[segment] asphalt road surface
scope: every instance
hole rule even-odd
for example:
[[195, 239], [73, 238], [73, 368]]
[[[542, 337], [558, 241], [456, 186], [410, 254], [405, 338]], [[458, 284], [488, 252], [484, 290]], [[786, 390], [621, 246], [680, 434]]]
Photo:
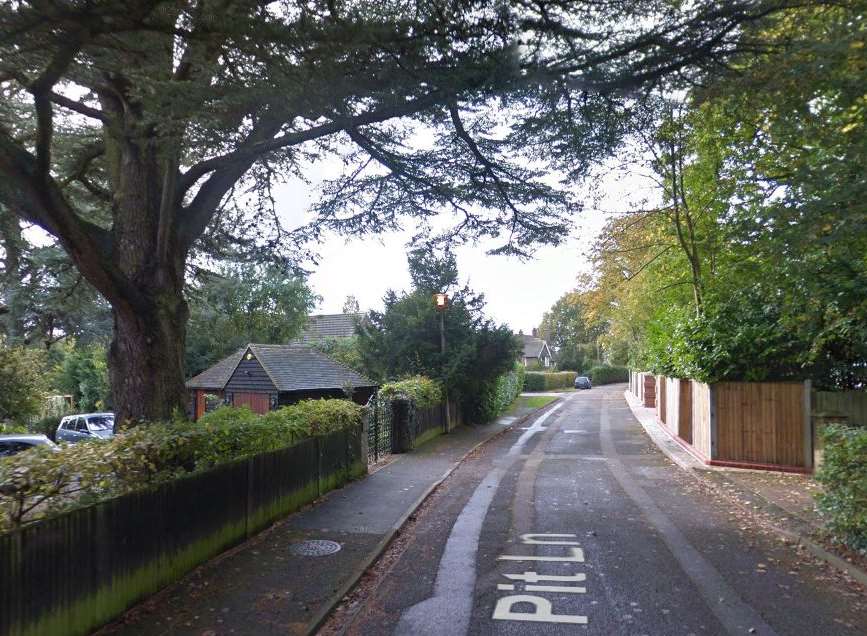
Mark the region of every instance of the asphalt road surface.
[[649, 441], [623, 399], [623, 384], [574, 393], [550, 406], [521, 429], [512, 430], [488, 444], [460, 466], [421, 510], [377, 579], [368, 582], [355, 609], [347, 613], [340, 628], [353, 635], [394, 634], [402, 636], [481, 634], [650, 634], [673, 635], [734, 634], [834, 636], [867, 634], [864, 590], [802, 554], [669, 461]]

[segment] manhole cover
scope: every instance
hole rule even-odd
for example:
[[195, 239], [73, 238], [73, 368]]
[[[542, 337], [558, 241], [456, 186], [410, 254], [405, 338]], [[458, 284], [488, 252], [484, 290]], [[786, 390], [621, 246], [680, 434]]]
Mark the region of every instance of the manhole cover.
[[289, 549], [290, 553], [297, 556], [324, 556], [336, 553], [341, 549], [341, 545], [336, 542], [328, 540], [308, 540], [292, 544]]

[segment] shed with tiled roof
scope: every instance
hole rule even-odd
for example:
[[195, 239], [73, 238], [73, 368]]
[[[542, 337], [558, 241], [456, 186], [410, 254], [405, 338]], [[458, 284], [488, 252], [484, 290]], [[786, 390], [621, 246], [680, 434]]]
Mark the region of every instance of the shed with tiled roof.
[[254, 412], [261, 413], [308, 398], [342, 398], [350, 389], [353, 401], [364, 404], [375, 391], [378, 384], [353, 370], [338, 363], [310, 347], [298, 344], [280, 345], [255, 344], [251, 343], [189, 380], [186, 386], [192, 393], [194, 405], [191, 409], [196, 419], [206, 411], [222, 404], [250, 407]]

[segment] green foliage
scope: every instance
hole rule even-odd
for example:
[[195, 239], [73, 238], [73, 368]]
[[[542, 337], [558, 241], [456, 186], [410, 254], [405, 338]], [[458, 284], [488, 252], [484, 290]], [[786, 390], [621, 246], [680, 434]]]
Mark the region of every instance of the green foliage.
[[5, 434], [12, 434], [29, 433], [28, 429], [25, 425], [16, 423], [8, 422], [0, 422], [0, 435]]
[[50, 415], [34, 420], [28, 423], [27, 428], [31, 433], [38, 434], [45, 434], [50, 440], [55, 440], [56, 431], [61, 419], [62, 419], [63, 415]]
[[281, 344], [295, 337], [301, 330], [308, 314], [318, 299], [303, 278], [274, 265], [245, 264], [237, 266], [223, 266], [216, 272], [201, 272], [188, 293], [190, 297], [190, 318], [188, 328], [186, 355], [187, 374], [194, 375], [208, 368], [227, 355], [248, 343]]
[[594, 385], [600, 385], [614, 383], [625, 382], [629, 382], [629, 369], [625, 367], [613, 366], [597, 366], [593, 367], [589, 370], [588, 375]]
[[97, 343], [81, 347], [70, 341], [60, 348], [59, 353], [53, 354], [62, 356], [54, 369], [52, 381], [53, 388], [61, 393], [72, 395], [74, 403], [80, 412], [105, 410], [110, 402], [110, 391], [108, 379], [107, 355], [105, 346]]
[[815, 478], [824, 486], [824, 492], [818, 496], [819, 507], [824, 516], [831, 531], [842, 541], [867, 555], [867, 428], [853, 428], [841, 426], [828, 426], [823, 432], [824, 453], [822, 465]]
[[[407, 293], [388, 292], [384, 299], [384, 312], [371, 312], [358, 337], [359, 345], [366, 370], [376, 379], [385, 380], [422, 374], [438, 381], [448, 390], [450, 399], [460, 401], [465, 416], [471, 420], [488, 416], [489, 409], [481, 407], [495, 387], [496, 379], [511, 370], [518, 353], [518, 345], [510, 330], [504, 325], [497, 326], [484, 315], [484, 298], [466, 287], [457, 289], [457, 273], [448, 254], [439, 257], [432, 253], [415, 251], [410, 254], [411, 277], [418, 287]], [[449, 292], [449, 308], [441, 314], [434, 308], [431, 284], [446, 285], [439, 290]], [[446, 352], [441, 349], [441, 324], [445, 332]]]
[[223, 407], [207, 414], [195, 423], [179, 421], [123, 430], [109, 440], [61, 447], [57, 452], [40, 448], [0, 460], [0, 529], [9, 529], [43, 516], [49, 516], [63, 510], [148, 487], [186, 474], [245, 457], [290, 446], [305, 438], [361, 425], [364, 408], [346, 400], [306, 400], [259, 417], [246, 408]]
[[330, 338], [315, 342], [312, 346], [316, 349], [330, 358], [341, 364], [362, 374], [367, 375], [368, 371], [362, 357], [362, 353], [359, 346], [357, 337], [353, 336], [352, 337]]
[[484, 423], [492, 421], [505, 412], [523, 390], [525, 371], [524, 366], [516, 363], [513, 369], [481, 387], [476, 409], [468, 415], [474, 423]]
[[424, 376], [417, 375], [402, 380], [386, 383], [381, 386], [379, 391], [380, 395], [388, 399], [393, 399], [399, 397], [413, 401], [418, 408], [429, 408], [443, 402], [443, 392], [440, 383]]
[[544, 373], [532, 372], [527, 372], [525, 377], [524, 386], [524, 391], [547, 391], [565, 388], [570, 388], [574, 386], [574, 381], [578, 373], [567, 371], [563, 372]]
[[46, 358], [43, 350], [20, 347], [6, 347], [0, 339], [0, 422], [8, 420], [23, 422], [37, 415], [42, 407], [46, 391], [45, 368]]

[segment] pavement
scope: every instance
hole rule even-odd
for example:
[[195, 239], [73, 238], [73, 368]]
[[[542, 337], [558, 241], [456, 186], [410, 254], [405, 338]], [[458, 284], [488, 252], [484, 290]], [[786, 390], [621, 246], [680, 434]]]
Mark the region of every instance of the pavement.
[[344, 614], [337, 613], [323, 628], [326, 634], [460, 635], [619, 634], [731, 634], [856, 636], [867, 633], [867, 593], [864, 588], [783, 539], [749, 512], [732, 506], [714, 488], [670, 460], [648, 436], [624, 400], [622, 384], [568, 395], [477, 449], [450, 474], [417, 511], [375, 569], [378, 573], [359, 588]]
[[[292, 515], [239, 546], [194, 570], [186, 577], [128, 611], [123, 617], [100, 630], [97, 634], [215, 636], [225, 634], [303, 634], [313, 632], [335, 604], [339, 602], [388, 545], [409, 516], [470, 451], [508, 429], [536, 409], [520, 408], [486, 426], [461, 427], [407, 454], [393, 456], [392, 460], [365, 478], [332, 492], [305, 509]], [[307, 540], [324, 540], [339, 543], [340, 551], [326, 556], [295, 555], [296, 545]]]

